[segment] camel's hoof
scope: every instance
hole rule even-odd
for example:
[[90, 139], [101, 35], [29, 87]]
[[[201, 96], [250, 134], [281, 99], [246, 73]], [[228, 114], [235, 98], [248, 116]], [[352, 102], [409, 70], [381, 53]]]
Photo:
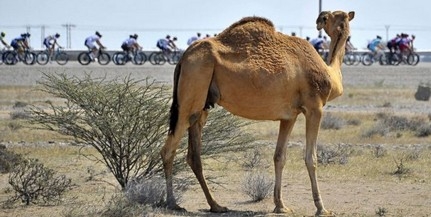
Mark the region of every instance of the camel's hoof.
[[276, 213], [293, 213], [293, 210], [286, 207], [276, 207], [273, 212]]
[[217, 205], [213, 206], [212, 206], [210, 210], [210, 212], [217, 213], [224, 213], [229, 211], [227, 207], [224, 207]]
[[314, 215], [317, 217], [334, 217], [336, 216], [335, 213], [331, 212], [333, 211], [328, 211], [324, 209], [324, 210], [319, 211]]

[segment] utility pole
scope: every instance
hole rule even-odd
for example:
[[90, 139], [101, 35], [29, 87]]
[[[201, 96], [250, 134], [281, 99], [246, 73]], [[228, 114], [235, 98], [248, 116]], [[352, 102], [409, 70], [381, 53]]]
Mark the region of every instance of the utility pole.
[[45, 27], [43, 24], [41, 27], [41, 48], [44, 48], [44, 44], [43, 44], [45, 37]]
[[[31, 31], [31, 26], [27, 25], [26, 28], [26, 33], [30, 33]], [[31, 43], [30, 38], [31, 37], [27, 38], [29, 46]]]
[[[322, 0], [319, 0], [319, 16], [322, 11]], [[322, 35], [322, 30], [319, 30], [319, 35]]]
[[67, 43], [66, 47], [70, 49], [71, 47], [71, 28], [77, 27], [76, 26], [76, 25], [68, 23], [61, 25], [66, 28], [66, 39]]

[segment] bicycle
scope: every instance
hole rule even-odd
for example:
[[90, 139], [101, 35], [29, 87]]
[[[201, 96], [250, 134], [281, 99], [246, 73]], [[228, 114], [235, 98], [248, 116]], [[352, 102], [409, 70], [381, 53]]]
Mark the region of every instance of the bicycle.
[[144, 52], [141, 51], [143, 50], [139, 50], [135, 52], [131, 52], [130, 55], [123, 51], [117, 52], [113, 54], [112, 61], [117, 65], [123, 65], [130, 61], [131, 62], [136, 65], [140, 65], [144, 64], [147, 60], [147, 57]]
[[368, 66], [372, 65], [375, 62], [379, 62], [381, 55], [383, 55], [384, 54], [382, 50], [378, 50], [376, 54], [373, 52], [368, 51], [361, 55], [362, 63], [363, 65]]
[[27, 65], [32, 65], [35, 63], [36, 59], [36, 54], [29, 49], [25, 49], [24, 52], [23, 51], [20, 55], [16, 50], [9, 50], [5, 52], [4, 52], [2, 57], [3, 61], [6, 65], [14, 65], [18, 63], [20, 61]]
[[400, 64], [402, 60], [402, 56], [399, 53], [395, 52], [385, 52], [385, 53], [381, 55], [379, 61], [381, 66], [382, 65], [398, 65]]
[[9, 50], [8, 48], [4, 47], [0, 50], [0, 65], [3, 64], [4, 60], [3, 62], [5, 52]]
[[174, 65], [178, 63], [182, 56], [183, 52], [183, 51], [179, 49], [176, 49], [170, 52], [162, 51], [157, 51], [150, 54], [149, 59], [150, 63], [153, 65], [163, 65], [167, 62], [172, 65]]
[[51, 60], [55, 60], [59, 65], [64, 65], [68, 63], [69, 57], [67, 53], [60, 48], [57, 48], [55, 52], [52, 57], [51, 57], [50, 53], [51, 52], [47, 49], [44, 51], [39, 52], [36, 57], [36, 62], [41, 65], [45, 65], [50, 61], [50, 58], [52, 58]]
[[[97, 60], [100, 65], [108, 65], [111, 60], [111, 58], [109, 54], [102, 49], [98, 49], [97, 55], [96, 56]], [[78, 55], [78, 62], [82, 65], [87, 65], [93, 62], [91, 55], [92, 51], [90, 50], [82, 52]]]
[[359, 65], [357, 64], [361, 63], [361, 56], [357, 53], [352, 51], [348, 51], [348, 53], [347, 51], [344, 57], [343, 62], [343, 63], [350, 66], [351, 65]]

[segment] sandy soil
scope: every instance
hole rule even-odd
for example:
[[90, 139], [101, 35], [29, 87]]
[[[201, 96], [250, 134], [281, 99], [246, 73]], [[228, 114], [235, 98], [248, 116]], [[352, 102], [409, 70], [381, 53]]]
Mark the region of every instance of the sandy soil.
[[[334, 182], [322, 175], [318, 178], [325, 203], [328, 208], [335, 211], [340, 216], [375, 216], [376, 207], [386, 207], [391, 212], [386, 216], [431, 216], [431, 180], [420, 180], [409, 182], [385, 181], [369, 183], [363, 180], [349, 180], [341, 182]], [[149, 75], [161, 82], [171, 84], [174, 66], [152, 66], [147, 63], [143, 66], [116, 66], [112, 65], [104, 66], [95, 65], [84, 67], [72, 62], [65, 66], [50, 65], [46, 66], [27, 66], [23, 65], [11, 66], [0, 65], [0, 85], [20, 85], [29, 86], [36, 85], [37, 81], [41, 78], [43, 73], [64, 72], [73, 75], [80, 76], [85, 72], [91, 72], [96, 78], [105, 76], [109, 79], [130, 74], [137, 79], [143, 79]], [[381, 85], [387, 87], [404, 89], [414, 92], [420, 82], [431, 82], [431, 63], [421, 63], [417, 66], [401, 66], [393, 67], [373, 66], [369, 67], [361, 66], [344, 66], [343, 71], [343, 82], [347, 91], [349, 87], [374, 87]], [[250, 203], [247, 198], [238, 187], [238, 185], [220, 186], [212, 184], [211, 188], [221, 204], [226, 206], [234, 211], [224, 216], [240, 216], [271, 215], [273, 207], [272, 199], [267, 199], [259, 203]], [[283, 194], [287, 205], [295, 210], [300, 216], [304, 215], [309, 216], [314, 214], [315, 209], [311, 198], [310, 187], [308, 177], [305, 172], [301, 177], [292, 177], [288, 175], [283, 187]], [[219, 216], [219, 215], [207, 213], [208, 207], [200, 187], [196, 186], [184, 195], [182, 205], [190, 211], [187, 215], [200, 216]], [[397, 105], [391, 108], [394, 112], [431, 113], [431, 102], [408, 101]], [[383, 108], [349, 105], [344, 105], [340, 102], [324, 108], [329, 111], [335, 111], [339, 110], [361, 112], [374, 111]]]

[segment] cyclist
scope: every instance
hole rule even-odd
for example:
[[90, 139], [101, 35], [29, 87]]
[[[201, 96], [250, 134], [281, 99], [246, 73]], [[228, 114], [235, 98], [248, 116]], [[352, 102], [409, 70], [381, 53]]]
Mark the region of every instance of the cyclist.
[[167, 37], [158, 40], [157, 43], [157, 47], [163, 51], [163, 53], [168, 54], [170, 54], [172, 52], [171, 48], [174, 49], [176, 49], [177, 48], [174, 42], [175, 41], [178, 39], [175, 36], [172, 40], [170, 35], [165, 36]]
[[134, 52], [138, 50], [143, 48], [138, 44], [137, 40], [138, 36], [137, 34], [133, 34], [135, 35], [130, 35], [129, 38], [122, 42], [121, 48], [127, 53], [132, 52]]
[[12, 47], [6, 42], [4, 38], [6, 35], [4, 32], [1, 32], [0, 35], [0, 40], [3, 45], [8, 48]]
[[48, 51], [49, 51], [50, 59], [51, 60], [53, 53], [55, 49], [55, 45], [58, 45], [59, 48], [63, 48], [58, 44], [57, 40], [60, 36], [59, 32], [54, 35], [50, 35], [45, 38], [43, 42], [43, 43]]
[[401, 36], [401, 38], [399, 42], [399, 48], [401, 53], [403, 54], [407, 54], [411, 52], [411, 44], [415, 37], [416, 36], [412, 35], [412, 39], [408, 38], [410, 36], [407, 34], [402, 33]]
[[397, 34], [394, 38], [387, 42], [387, 45], [386, 45], [390, 52], [390, 54], [392, 54], [397, 51], [399, 47], [399, 43], [401, 39], [401, 38], [400, 34]]
[[327, 44], [328, 44], [326, 36], [323, 36], [319, 34], [317, 38], [312, 39], [310, 42], [316, 50], [322, 57], [322, 58], [326, 60], [327, 54], [326, 52], [325, 54], [325, 49], [329, 48], [328, 47]]
[[349, 35], [346, 41], [345, 51], [346, 53], [351, 51], [356, 50], [356, 49], [350, 40], [351, 39], [351, 35], [350, 37]]
[[379, 54], [383, 49], [384, 51], [384, 47], [382, 43], [382, 40], [381, 36], [377, 35], [375, 39], [374, 39], [367, 45], [367, 49], [369, 49], [374, 55], [375, 58], [377, 54]]
[[22, 55], [24, 51], [24, 49], [30, 49], [30, 47], [28, 41], [28, 40], [30, 37], [31, 36], [30, 33], [23, 33], [18, 37], [13, 39], [10, 44], [18, 54]]
[[192, 36], [192, 37], [188, 39], [187, 44], [187, 45], [191, 45], [193, 42], [198, 40], [201, 39], [201, 33], [198, 32], [196, 35], [197, 36]]
[[101, 44], [100, 40], [102, 36], [97, 30], [95, 33], [95, 34], [90, 36], [85, 39], [85, 43], [84, 43], [87, 48], [92, 51], [90, 54], [90, 59], [91, 57], [92, 61], [97, 61], [96, 55], [97, 56], [98, 49], [95, 44], [96, 43], [99, 47], [101, 49], [105, 49], [106, 47]]

